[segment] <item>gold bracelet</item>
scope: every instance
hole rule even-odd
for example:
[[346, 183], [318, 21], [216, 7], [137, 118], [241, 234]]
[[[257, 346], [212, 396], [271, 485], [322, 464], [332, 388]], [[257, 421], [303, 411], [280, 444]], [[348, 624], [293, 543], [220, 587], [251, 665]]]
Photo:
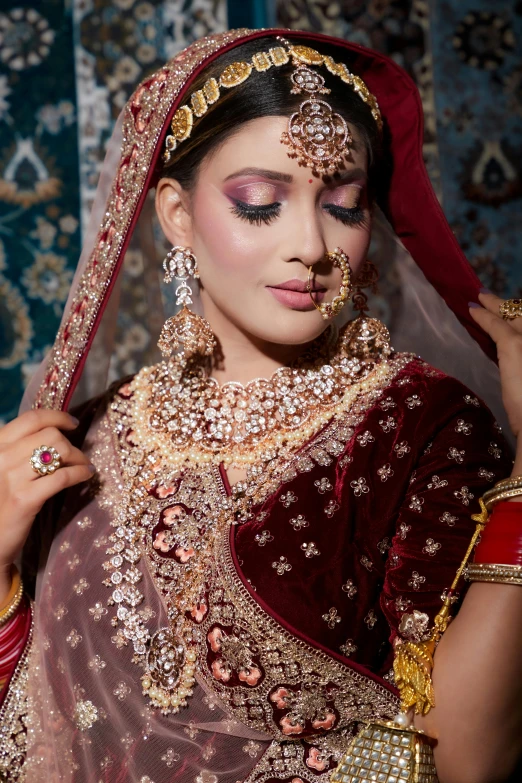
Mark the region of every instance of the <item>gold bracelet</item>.
[[470, 563], [467, 568], [466, 579], [470, 581], [476, 581], [518, 585], [522, 585], [522, 565], [510, 565], [490, 563]]
[[4, 626], [13, 616], [21, 603], [23, 596], [23, 583], [19, 572], [17, 568], [13, 565], [14, 573], [10, 589], [5, 601], [0, 610], [0, 627]]

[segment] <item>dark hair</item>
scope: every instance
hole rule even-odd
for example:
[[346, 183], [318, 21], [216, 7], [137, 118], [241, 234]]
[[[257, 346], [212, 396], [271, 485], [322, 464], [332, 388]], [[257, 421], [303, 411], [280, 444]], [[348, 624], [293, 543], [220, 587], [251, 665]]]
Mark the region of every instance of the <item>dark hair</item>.
[[[298, 109], [303, 100], [303, 96], [290, 93], [290, 74], [294, 67], [289, 63], [262, 73], [255, 72], [239, 86], [222, 91], [219, 100], [210, 106], [204, 116], [195, 120], [194, 128], [190, 137], [179, 145], [159, 173], [161, 177], [170, 177], [178, 180], [183, 188], [190, 192], [195, 186], [201, 162], [247, 122], [266, 116], [289, 116]], [[332, 106], [356, 131], [367, 152], [370, 183], [381, 154], [380, 134], [369, 107], [353, 90], [338, 77], [331, 74], [321, 66], [319, 71], [325, 80], [325, 85], [331, 92], [325, 97]], [[265, 51], [277, 44], [273, 38], [260, 38], [241, 45], [223, 54], [204, 70], [191, 87], [183, 103], [187, 103], [192, 92], [202, 88], [205, 81], [211, 77], [218, 79], [224, 68], [233, 62], [245, 60], [249, 61], [256, 52]], [[316, 50], [339, 61], [339, 52], [337, 48], [321, 44]]]

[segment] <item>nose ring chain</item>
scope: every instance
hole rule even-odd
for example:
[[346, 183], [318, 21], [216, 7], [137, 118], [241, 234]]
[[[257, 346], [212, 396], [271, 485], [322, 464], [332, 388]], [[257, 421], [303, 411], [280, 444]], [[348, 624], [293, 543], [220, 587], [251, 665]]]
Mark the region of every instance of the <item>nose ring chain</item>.
[[323, 302], [319, 304], [314, 300], [311, 284], [312, 272], [313, 268], [311, 265], [308, 270], [307, 289], [315, 308], [319, 311], [324, 320], [328, 320], [334, 317], [340, 312], [350, 295], [352, 290], [352, 272], [347, 255], [343, 252], [341, 248], [337, 247], [332, 251], [327, 253], [326, 257], [335, 266], [340, 268], [342, 273], [342, 278], [339, 293], [330, 303]]

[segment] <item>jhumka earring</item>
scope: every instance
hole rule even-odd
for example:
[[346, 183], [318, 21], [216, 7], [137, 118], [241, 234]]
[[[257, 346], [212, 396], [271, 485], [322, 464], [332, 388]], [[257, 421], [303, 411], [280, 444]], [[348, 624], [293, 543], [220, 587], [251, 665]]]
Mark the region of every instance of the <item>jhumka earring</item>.
[[180, 311], [175, 315], [167, 319], [162, 329], [158, 344], [163, 355], [167, 357], [180, 348], [185, 360], [199, 356], [209, 356], [213, 353], [216, 342], [210, 325], [205, 319], [188, 309], [188, 305], [192, 304], [192, 291], [187, 281], [191, 276], [199, 280], [199, 275], [196, 258], [190, 249], [175, 245], [168, 253], [163, 263], [165, 274], [164, 279], [167, 284], [174, 279], [181, 281], [175, 291], [176, 297], [176, 306], [182, 306]]
[[345, 336], [347, 348], [351, 355], [362, 360], [373, 359], [377, 356], [388, 356], [392, 350], [390, 343], [390, 334], [388, 328], [379, 320], [367, 315], [369, 310], [367, 294], [362, 291], [363, 288], [370, 289], [373, 293], [377, 293], [378, 271], [371, 260], [367, 258], [358, 274], [356, 284], [352, 296], [353, 308], [358, 314], [349, 326]]
[[341, 269], [342, 275], [342, 279], [339, 294], [333, 299], [331, 303], [323, 303], [317, 304], [313, 296], [311, 285], [311, 280], [313, 267], [311, 265], [308, 271], [307, 290], [315, 307], [321, 314], [323, 319], [327, 320], [336, 316], [342, 309], [350, 295], [351, 291], [351, 282], [352, 272], [347, 255], [338, 246], [335, 250], [327, 253], [326, 258], [331, 261], [333, 265]]

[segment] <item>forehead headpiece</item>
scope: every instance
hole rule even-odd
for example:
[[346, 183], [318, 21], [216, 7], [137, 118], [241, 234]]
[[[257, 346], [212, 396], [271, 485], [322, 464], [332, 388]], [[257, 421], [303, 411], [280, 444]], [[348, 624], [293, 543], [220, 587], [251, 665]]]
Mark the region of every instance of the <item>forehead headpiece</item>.
[[266, 52], [260, 51], [253, 55], [250, 61], [237, 61], [225, 67], [218, 79], [213, 77], [208, 79], [201, 89], [192, 93], [189, 102], [179, 108], [172, 119], [170, 133], [166, 138], [163, 160], [168, 163], [178, 144], [190, 138], [195, 119], [204, 116], [210, 106], [218, 100], [222, 89], [230, 89], [246, 81], [252, 73], [267, 71], [273, 67], [279, 67], [291, 61], [295, 68], [291, 75], [291, 93], [307, 95], [297, 112], [293, 113], [288, 122], [288, 130], [282, 134], [281, 141], [289, 147], [288, 155], [317, 174], [333, 174], [340, 166], [343, 159], [349, 154], [353, 139], [344, 118], [333, 110], [329, 103], [317, 96], [329, 93], [323, 76], [309, 66], [325, 66], [328, 71], [343, 80], [369, 107], [380, 132], [382, 128], [382, 120], [377, 101], [361, 78], [351, 73], [345, 64], [336, 62], [329, 56], [323, 55], [311, 48], [280, 40], [283, 45], [271, 48]]

